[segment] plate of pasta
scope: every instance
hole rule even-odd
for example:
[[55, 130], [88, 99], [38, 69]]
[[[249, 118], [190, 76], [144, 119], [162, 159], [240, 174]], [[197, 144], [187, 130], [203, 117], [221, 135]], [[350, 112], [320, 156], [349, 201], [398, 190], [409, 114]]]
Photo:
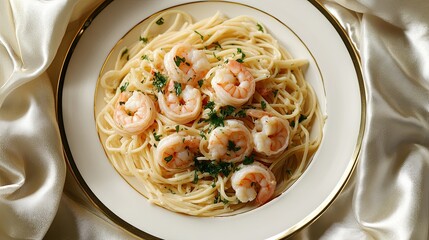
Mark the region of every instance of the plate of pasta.
[[[365, 109], [365, 93], [357, 55], [341, 27], [316, 1], [280, 0], [264, 4], [259, 1], [130, 1], [106, 1], [90, 16], [73, 42], [64, 64], [58, 89], [58, 117], [66, 156], [71, 170], [88, 197], [114, 222], [136, 235], [144, 238], [181, 239], [213, 239], [223, 236], [239, 239], [285, 238], [314, 221], [334, 200], [346, 183], [356, 164], [364, 129]], [[323, 32], [316, 40], [313, 31]]]

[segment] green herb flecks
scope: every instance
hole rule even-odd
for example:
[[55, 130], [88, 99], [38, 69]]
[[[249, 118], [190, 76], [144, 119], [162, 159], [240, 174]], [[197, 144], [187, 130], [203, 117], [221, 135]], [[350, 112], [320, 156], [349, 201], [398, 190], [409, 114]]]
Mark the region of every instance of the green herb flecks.
[[[308, 118], [307, 117], [307, 116], [301, 114], [298, 120], [298, 123], [300, 123]], [[296, 121], [292, 121], [291, 123], [290, 121], [290, 126], [293, 127], [297, 126], [296, 125]]]
[[127, 88], [129, 84], [129, 82], [125, 82], [124, 85], [123, 84], [120, 88], [121, 93], [122, 92], [126, 91]]
[[157, 25], [161, 25], [164, 24], [164, 20], [162, 16], [161, 18], [159, 18], [156, 22]]
[[180, 126], [178, 125], [177, 126], [176, 124], [175, 129], [178, 134]]
[[189, 63], [186, 62], [186, 61], [185, 57], [175, 56], [174, 59], [174, 61], [177, 67], [179, 67], [181, 63], [188, 63], [187, 64], [189, 67]]
[[226, 199], [222, 199], [221, 195], [219, 193], [214, 199], [213, 203], [215, 204], [218, 203], [228, 204], [230, 202]]
[[215, 45], [215, 49], [216, 51], [219, 47], [219, 49], [223, 49], [221, 45], [220, 46], [219, 42], [214, 42], [213, 45]]
[[207, 173], [216, 180], [219, 174], [221, 174], [224, 176], [229, 176], [230, 173], [236, 170], [234, 163], [229, 163], [220, 161], [200, 160], [194, 159], [195, 172], [194, 177], [194, 181], [195, 183], [199, 180], [195, 181], [195, 175], [197, 175], [197, 172], [206, 173]]
[[226, 105], [228, 106], [223, 107], [220, 109], [220, 113], [225, 117], [232, 115], [236, 108], [230, 105]]
[[159, 72], [155, 72], [154, 74], [154, 78], [153, 83], [154, 87], [156, 88], [158, 92], [161, 92], [162, 90], [165, 86], [167, 82], [167, 77], [163, 75]]
[[214, 57], [215, 58], [219, 61], [223, 60], [222, 59], [221, 57], [216, 56], [216, 53], [214, 52], [212, 53]]
[[262, 110], [265, 110], [267, 106], [267, 103], [265, 101], [261, 101], [261, 106]]
[[237, 146], [236, 147], [236, 143], [234, 141], [230, 140], [228, 140], [227, 150], [230, 151], [236, 152], [240, 150], [242, 148]]
[[273, 96], [276, 97], [278, 93], [278, 89], [274, 89], [276, 90], [272, 90]]
[[240, 109], [239, 111], [235, 113], [235, 116], [241, 118], [245, 118], [247, 115], [245, 110], [244, 109]]
[[195, 169], [194, 173], [194, 177], [193, 182], [194, 184], [198, 183], [199, 178], [198, 175], [197, 171]]
[[201, 40], [204, 40], [204, 38], [202, 34], [195, 30], [193, 31], [200, 36]]
[[200, 134], [201, 138], [205, 139], [206, 141], [207, 139], [207, 138], [204, 132], [202, 131], [200, 131], [199, 136]]
[[148, 38], [140, 36], [139, 39], [139, 41], [143, 41], [141, 42], [146, 43], [148, 42]]
[[222, 126], [221, 127], [225, 126], [224, 123], [224, 117], [220, 115], [218, 115], [216, 111], [212, 110], [211, 110], [208, 115], [209, 118], [205, 120], [207, 121], [205, 122], [209, 122], [213, 127], [214, 128], [218, 127]]
[[153, 132], [154, 139], [157, 141], [160, 141], [160, 138], [163, 136], [161, 135], [157, 135], [156, 132]]
[[164, 159], [167, 163], [171, 161], [173, 158], [173, 156], [171, 155], [169, 156], [164, 158]]
[[299, 119], [299, 123], [300, 123], [308, 118], [306, 117], [308, 116], [302, 115], [300, 115]]
[[206, 105], [205, 104], [204, 109], [209, 109], [213, 111], [213, 110], [215, 106], [215, 102], [211, 101], [208, 101]]
[[210, 111], [208, 114], [208, 119], [205, 119], [205, 121], [210, 123], [214, 128], [221, 126], [223, 127], [225, 118], [229, 116], [232, 116], [236, 108], [232, 106], [228, 105], [220, 108], [218, 113], [214, 108], [215, 108], [215, 103], [211, 101], [209, 101], [204, 108], [205, 109], [210, 109]]
[[258, 29], [258, 31], [264, 32], [264, 30], [261, 24], [258, 23], [257, 25]]
[[150, 61], [148, 56], [147, 55], [143, 55], [142, 57], [141, 55], [141, 60], [145, 60]]
[[252, 155], [250, 156], [245, 156], [244, 161], [243, 159], [243, 164], [245, 165], [249, 165], [253, 163], [254, 161], [254, 156]]
[[182, 87], [181, 83], [174, 81], [174, 87], [176, 95], [179, 96], [182, 92]]
[[241, 58], [236, 60], [238, 62], [243, 63], [244, 59], [246, 56], [244, 52], [243, 52], [241, 48], [237, 48], [237, 54], [241, 54]]
[[200, 80], [198, 80], [198, 84], [200, 88], [203, 86], [204, 82], [204, 80], [202, 79]]

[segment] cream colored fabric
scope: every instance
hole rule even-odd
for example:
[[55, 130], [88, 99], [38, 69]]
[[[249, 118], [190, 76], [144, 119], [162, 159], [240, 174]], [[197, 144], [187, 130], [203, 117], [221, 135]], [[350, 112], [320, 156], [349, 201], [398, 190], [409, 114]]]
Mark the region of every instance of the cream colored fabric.
[[[359, 164], [352, 178], [345, 189], [331, 207], [315, 222], [295, 235], [292, 239], [428, 239], [429, 217], [429, 16], [429, 2], [425, 0], [337, 0], [322, 2], [345, 28], [360, 52], [367, 91], [367, 125]], [[60, 68], [68, 46], [83, 20], [101, 0], [82, 1], [72, 0], [39, 1], [33, 0], [1, 0], [0, 8], [0, 239], [135, 239], [135, 237], [116, 226], [91, 204], [67, 172], [62, 152], [55, 112], [55, 98], [54, 93]]]
[[0, 239], [40, 239], [45, 235], [56, 213], [61, 196], [65, 177], [65, 164], [62, 158], [62, 150], [56, 122], [54, 96], [50, 82], [45, 71], [54, 57], [65, 30], [74, 1], [59, 0], [50, 2], [21, 0], [7, 1], [2, 0], [0, 4], [0, 176]]
[[317, 221], [298, 235], [299, 239], [428, 239], [429, 219], [429, 86], [429, 17], [429, 2], [422, 0], [397, 1], [383, 0], [367, 0], [353, 1], [338, 0], [337, 3], [325, 1], [325, 6], [337, 17], [359, 47], [367, 92], [367, 104], [368, 108], [367, 127], [359, 163], [351, 182], [330, 209]]

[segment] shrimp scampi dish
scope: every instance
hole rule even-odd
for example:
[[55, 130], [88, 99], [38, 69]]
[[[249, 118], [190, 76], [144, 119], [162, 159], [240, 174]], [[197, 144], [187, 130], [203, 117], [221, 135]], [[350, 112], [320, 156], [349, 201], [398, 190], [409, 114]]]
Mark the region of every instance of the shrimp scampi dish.
[[113, 69], [102, 69], [97, 87], [103, 92], [105, 105], [100, 109], [96, 109], [96, 122], [99, 135], [109, 161], [123, 177], [136, 179], [139, 186], [135, 188], [152, 203], [172, 211], [197, 216], [221, 216], [249, 210], [267, 204], [274, 198], [286, 191], [305, 170], [321, 142], [324, 121], [312, 86], [305, 80], [304, 73], [308, 64], [306, 60], [293, 58], [268, 31], [262, 23], [248, 16], [225, 17], [222, 13], [194, 22], [189, 14], [176, 10], [167, 10], [145, 20], [138, 39], [132, 45], [118, 47]]

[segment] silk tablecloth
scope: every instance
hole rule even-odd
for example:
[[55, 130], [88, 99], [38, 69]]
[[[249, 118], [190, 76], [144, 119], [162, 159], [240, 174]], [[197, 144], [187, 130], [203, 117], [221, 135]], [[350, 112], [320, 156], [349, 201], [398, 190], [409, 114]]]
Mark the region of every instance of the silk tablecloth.
[[[337, 199], [323, 215], [310, 225], [293, 236], [292, 239], [428, 239], [429, 215], [429, 0], [327, 0], [321, 2], [338, 20], [346, 31], [360, 53], [367, 96], [367, 123], [358, 165], [350, 181]], [[0, 0], [0, 239], [138, 239], [110, 221], [90, 203], [66, 168], [55, 113], [55, 91], [62, 62], [71, 41], [85, 19], [102, 0], [55, 0], [51, 1], [33, 0]]]

